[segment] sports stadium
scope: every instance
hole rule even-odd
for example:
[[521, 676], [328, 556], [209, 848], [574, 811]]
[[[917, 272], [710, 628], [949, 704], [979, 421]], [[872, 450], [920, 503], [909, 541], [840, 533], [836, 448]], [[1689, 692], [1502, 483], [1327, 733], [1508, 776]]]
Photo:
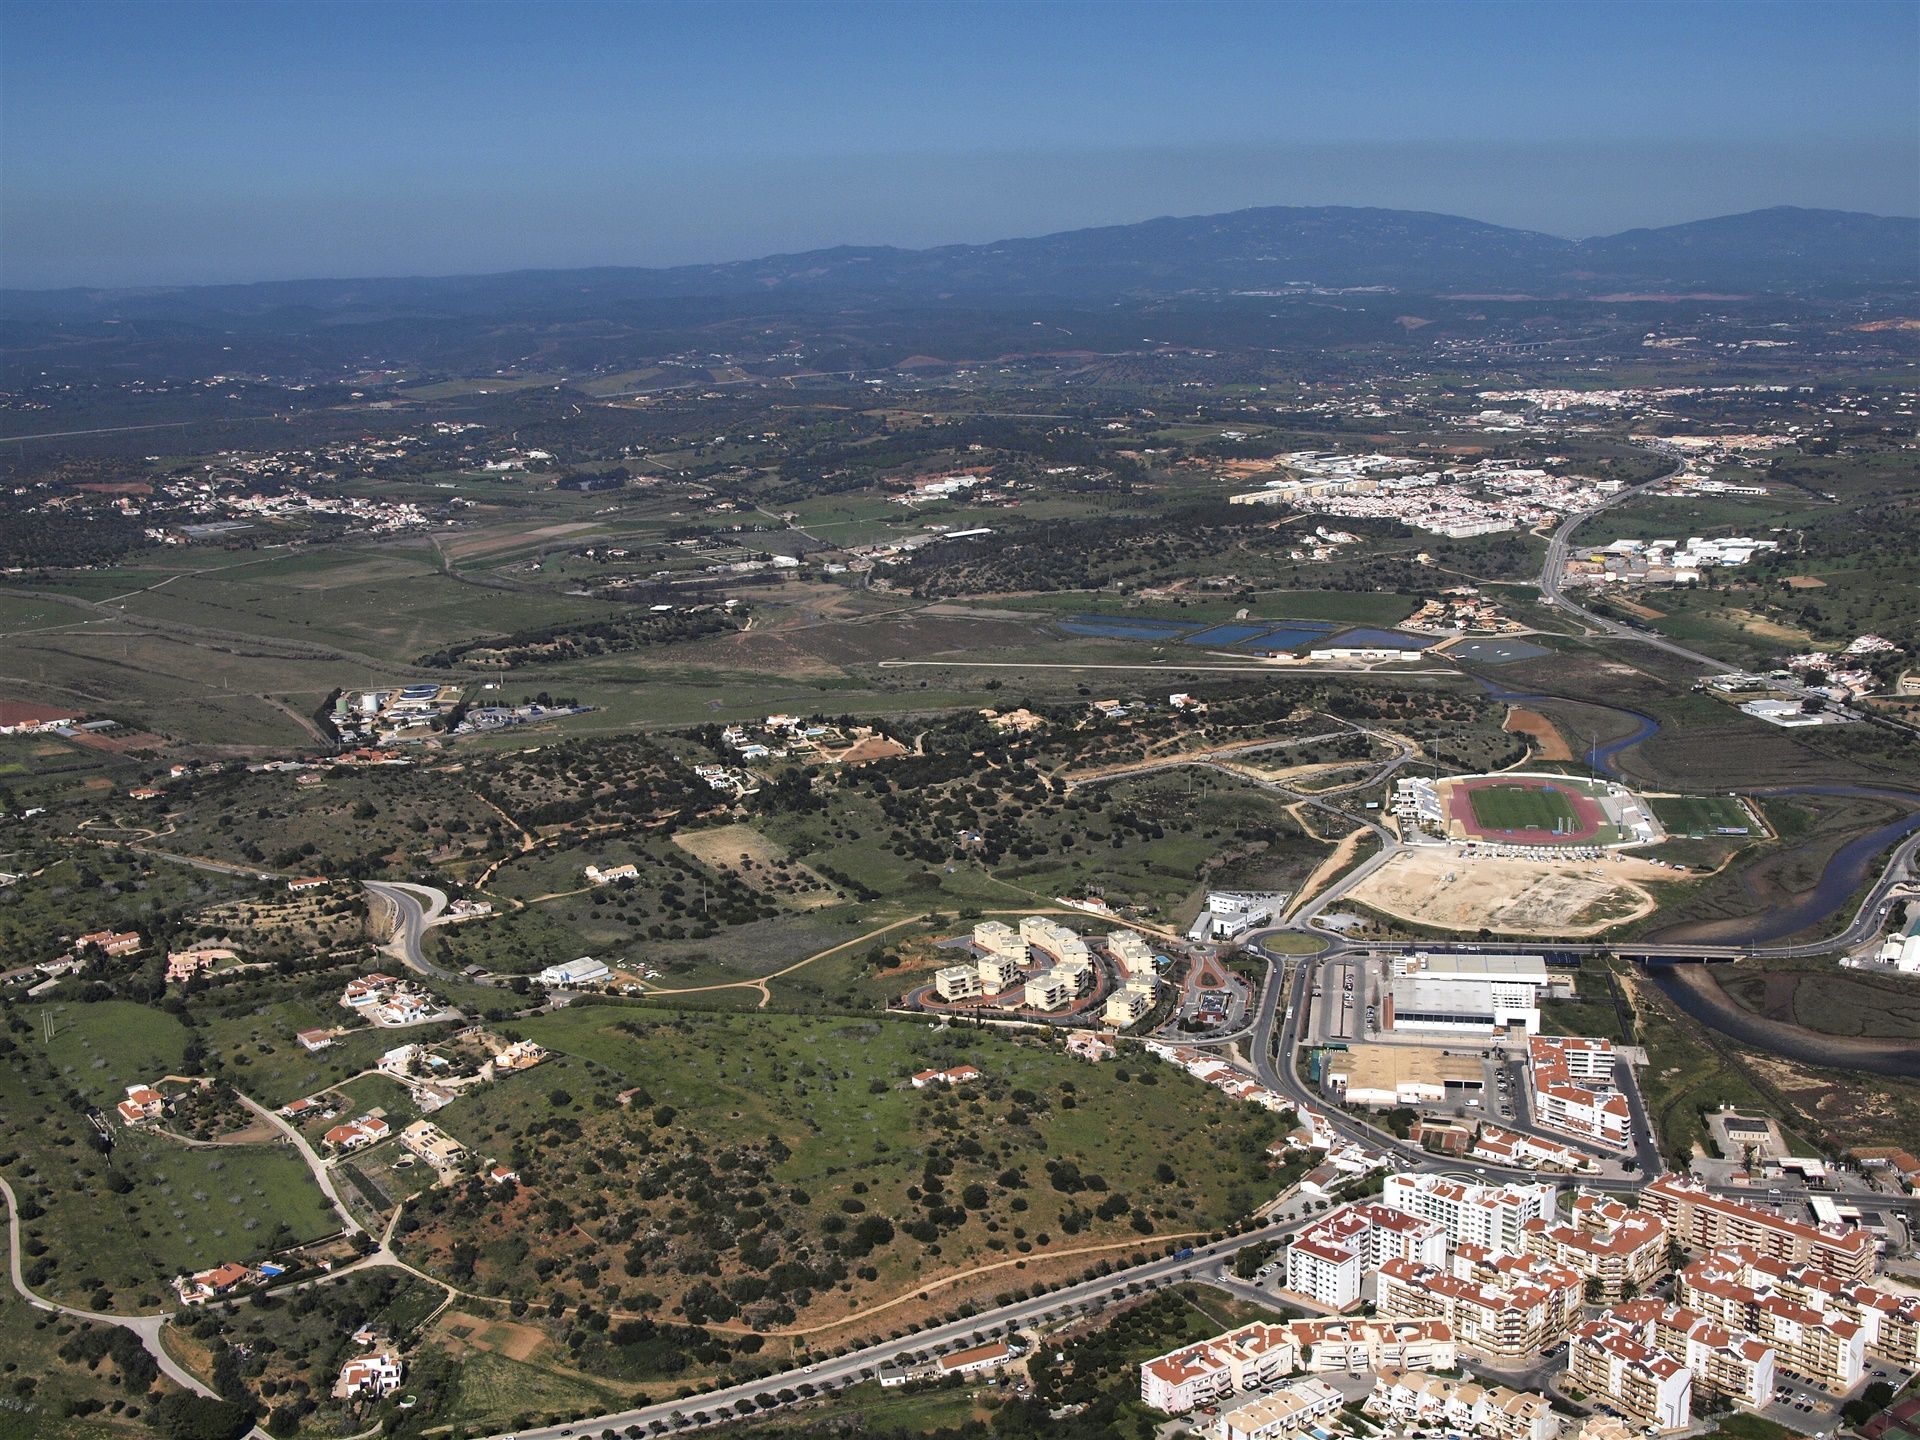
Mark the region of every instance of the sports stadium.
[[1470, 845], [1594, 849], [1652, 844], [1666, 837], [1650, 806], [1626, 787], [1600, 780], [1559, 774], [1510, 772], [1434, 779], [1403, 780], [1396, 788], [1394, 811], [1403, 820], [1403, 838], [1417, 842], [1416, 829], [1428, 839], [1443, 839]]

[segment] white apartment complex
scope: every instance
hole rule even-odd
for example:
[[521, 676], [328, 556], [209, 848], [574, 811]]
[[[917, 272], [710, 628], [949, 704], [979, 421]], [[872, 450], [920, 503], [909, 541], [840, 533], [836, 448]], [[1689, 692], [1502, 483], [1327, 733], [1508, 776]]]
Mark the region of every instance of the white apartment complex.
[[1381, 1198], [1384, 1205], [1424, 1219], [1440, 1222], [1453, 1245], [1472, 1244], [1493, 1252], [1518, 1255], [1527, 1251], [1525, 1232], [1528, 1221], [1553, 1219], [1556, 1215], [1558, 1188], [1546, 1182], [1494, 1186], [1467, 1183], [1427, 1174], [1397, 1174], [1386, 1177]]
[[1544, 1127], [1617, 1149], [1627, 1147], [1631, 1138], [1631, 1115], [1626, 1098], [1615, 1090], [1615, 1056], [1611, 1043], [1603, 1038], [1534, 1036], [1529, 1040], [1529, 1070], [1534, 1121]]
[[1215, 1428], [1216, 1440], [1286, 1440], [1314, 1429], [1317, 1422], [1337, 1411], [1345, 1401], [1341, 1393], [1322, 1380], [1309, 1377], [1289, 1382], [1273, 1392], [1248, 1401], [1221, 1416]]
[[1154, 950], [1139, 933], [1129, 930], [1117, 930], [1106, 936], [1105, 949], [1127, 979], [1150, 978], [1155, 974]]
[[957, 965], [940, 969], [935, 975], [935, 991], [942, 1000], [952, 1002], [979, 998], [982, 993], [980, 972], [974, 965]]
[[1447, 1237], [1443, 1226], [1382, 1204], [1364, 1203], [1343, 1206], [1297, 1236], [1285, 1251], [1286, 1288], [1337, 1312], [1359, 1302], [1364, 1275], [1378, 1269], [1389, 1257], [1437, 1267], [1446, 1263]]
[[975, 924], [971, 935], [972, 943], [984, 956], [1005, 958], [1024, 966], [1028, 957], [1027, 944], [1018, 931], [998, 920], [988, 920]]
[[1157, 982], [1151, 979], [1128, 981], [1109, 995], [1102, 1013], [1103, 1022], [1113, 1028], [1124, 1029], [1136, 1023], [1152, 1010], [1156, 998]]
[[1242, 1391], [1253, 1385], [1266, 1385], [1302, 1369], [1322, 1373], [1360, 1374], [1386, 1366], [1436, 1370], [1452, 1369], [1458, 1361], [1452, 1332], [1443, 1322], [1330, 1319], [1306, 1319], [1278, 1325], [1258, 1322], [1141, 1363], [1141, 1398], [1146, 1404], [1170, 1414], [1180, 1414], [1212, 1402], [1229, 1390]]

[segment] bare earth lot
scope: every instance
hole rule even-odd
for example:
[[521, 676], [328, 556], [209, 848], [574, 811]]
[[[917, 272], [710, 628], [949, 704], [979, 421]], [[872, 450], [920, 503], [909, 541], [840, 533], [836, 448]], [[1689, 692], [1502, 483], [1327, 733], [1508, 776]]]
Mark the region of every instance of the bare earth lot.
[[1353, 892], [1352, 898], [1377, 910], [1422, 925], [1466, 931], [1484, 928], [1513, 933], [1587, 937], [1651, 913], [1656, 903], [1641, 881], [1674, 881], [1675, 871], [1635, 858], [1582, 861], [1464, 859], [1449, 850], [1431, 848], [1399, 853]]

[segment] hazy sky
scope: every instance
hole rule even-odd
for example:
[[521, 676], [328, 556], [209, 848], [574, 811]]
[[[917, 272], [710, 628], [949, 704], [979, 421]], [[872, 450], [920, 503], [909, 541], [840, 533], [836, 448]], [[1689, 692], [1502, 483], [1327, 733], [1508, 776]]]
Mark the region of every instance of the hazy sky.
[[1785, 203], [1910, 214], [1920, 211], [1920, 3], [1581, 3], [1116, 4], [788, 4], [138, 3], [0, 0], [0, 283], [13, 286], [167, 283], [732, 259], [839, 243], [927, 245], [1267, 204], [1356, 204], [1431, 209], [1579, 236]]

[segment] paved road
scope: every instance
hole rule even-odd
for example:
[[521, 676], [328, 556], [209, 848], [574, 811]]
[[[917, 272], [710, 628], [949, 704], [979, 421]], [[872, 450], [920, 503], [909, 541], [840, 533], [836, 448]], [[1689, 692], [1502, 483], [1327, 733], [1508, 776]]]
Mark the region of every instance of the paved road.
[[1722, 671], [1734, 668], [1642, 628], [1598, 615], [1569, 598], [1564, 589], [1564, 571], [1573, 532], [1586, 521], [1607, 510], [1627, 502], [1663, 483], [1681, 470], [1684, 461], [1663, 448], [1653, 447], [1673, 459], [1669, 468], [1654, 478], [1625, 488], [1592, 507], [1568, 515], [1552, 533], [1538, 583], [1544, 602], [1567, 613], [1597, 632], [1655, 647], [1705, 670]]
[[764, 1400], [777, 1409], [776, 1392], [808, 1384], [819, 1390], [838, 1389], [869, 1377], [877, 1367], [898, 1362], [918, 1352], [946, 1352], [979, 1343], [1017, 1327], [1105, 1301], [1133, 1286], [1158, 1286], [1199, 1276], [1242, 1248], [1293, 1233], [1309, 1222], [1302, 1219], [1265, 1227], [1231, 1239], [1193, 1248], [1184, 1258], [1167, 1257], [952, 1322], [769, 1377], [690, 1398], [662, 1402], [622, 1412], [515, 1432], [521, 1440], [557, 1440], [597, 1436], [602, 1429], [680, 1421], [688, 1429], [731, 1422], [736, 1404]]
[[0, 1178], [0, 1195], [4, 1195], [8, 1209], [11, 1281], [16, 1291], [34, 1308], [99, 1324], [115, 1326], [132, 1331], [155, 1359], [161, 1372], [180, 1387], [208, 1398], [219, 1398], [213, 1391], [173, 1359], [161, 1344], [161, 1333], [171, 1318], [170, 1313], [128, 1316], [93, 1311], [64, 1305], [44, 1299], [29, 1288], [24, 1278], [18, 1201], [7, 1182]]
[[449, 899], [444, 892], [432, 887], [404, 882], [364, 881], [363, 886], [374, 898], [374, 904], [390, 908], [394, 916], [391, 949], [409, 967], [429, 977], [450, 980], [459, 978], [454, 972], [435, 965], [425, 959], [421, 941], [426, 930], [445, 910]]

